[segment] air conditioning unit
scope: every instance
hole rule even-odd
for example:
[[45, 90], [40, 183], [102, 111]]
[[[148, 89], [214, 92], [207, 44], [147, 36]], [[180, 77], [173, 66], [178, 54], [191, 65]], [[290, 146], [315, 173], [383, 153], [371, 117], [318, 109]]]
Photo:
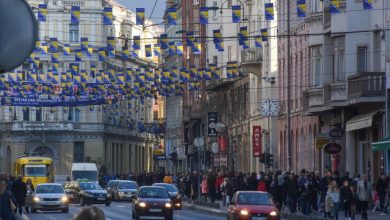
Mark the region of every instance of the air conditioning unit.
[[194, 5], [199, 5], [199, 0], [194, 0]]

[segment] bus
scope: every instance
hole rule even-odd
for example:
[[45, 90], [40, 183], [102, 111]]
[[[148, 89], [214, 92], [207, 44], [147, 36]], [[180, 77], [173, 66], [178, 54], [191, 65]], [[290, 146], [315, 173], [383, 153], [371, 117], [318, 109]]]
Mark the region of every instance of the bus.
[[14, 170], [15, 176], [23, 176], [23, 181], [26, 182], [30, 178], [35, 188], [39, 183], [51, 183], [54, 181], [54, 177], [53, 162], [51, 158], [38, 156], [21, 156], [16, 159], [14, 166]]

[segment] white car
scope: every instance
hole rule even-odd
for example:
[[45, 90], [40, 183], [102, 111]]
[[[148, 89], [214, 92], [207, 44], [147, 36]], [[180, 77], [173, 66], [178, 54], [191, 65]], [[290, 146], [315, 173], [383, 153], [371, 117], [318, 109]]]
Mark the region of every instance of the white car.
[[33, 201], [31, 210], [34, 214], [35, 213], [39, 210], [44, 211], [54, 211], [58, 210], [68, 214], [69, 210], [69, 203], [63, 187], [61, 184], [53, 183], [46, 183], [44, 184], [40, 184], [37, 186], [35, 191], [33, 195]]

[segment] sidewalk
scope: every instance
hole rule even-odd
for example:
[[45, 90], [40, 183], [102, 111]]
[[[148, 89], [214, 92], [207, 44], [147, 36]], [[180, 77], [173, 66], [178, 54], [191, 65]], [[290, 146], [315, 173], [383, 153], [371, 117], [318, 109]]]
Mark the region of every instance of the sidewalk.
[[[183, 207], [197, 210], [209, 213], [211, 214], [225, 216], [227, 212], [227, 207], [223, 207], [221, 201], [216, 201], [215, 203], [200, 201], [193, 201], [195, 202], [187, 201], [183, 201]], [[285, 208], [282, 212], [282, 218], [290, 220], [325, 220], [322, 213], [314, 213], [310, 215], [303, 215], [300, 213], [290, 214]], [[368, 217], [369, 220], [390, 220], [390, 214], [386, 214], [388, 215], [378, 212], [373, 213], [369, 210]], [[344, 219], [344, 212], [340, 211], [339, 214], [339, 219]], [[355, 220], [362, 220], [361, 215], [356, 215]]]

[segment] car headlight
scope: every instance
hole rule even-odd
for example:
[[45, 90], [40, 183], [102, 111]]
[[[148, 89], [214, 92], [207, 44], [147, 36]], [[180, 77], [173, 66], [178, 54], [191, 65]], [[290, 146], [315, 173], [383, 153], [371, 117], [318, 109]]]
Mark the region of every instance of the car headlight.
[[146, 207], [146, 203], [142, 202], [140, 204], [139, 202], [139, 207]]
[[171, 203], [165, 203], [165, 207], [167, 208], [171, 208], [172, 207]]
[[32, 199], [36, 202], [39, 202], [40, 200], [40, 198], [39, 197], [35, 197]]
[[63, 202], [64, 203], [68, 202], [68, 197], [64, 196], [61, 198], [62, 203]]
[[182, 205], [180, 203], [176, 203], [175, 206], [180, 207]]
[[278, 215], [276, 211], [271, 211], [269, 215], [272, 216], [277, 216]]
[[241, 210], [240, 213], [240, 215], [246, 216], [250, 213], [246, 210]]

